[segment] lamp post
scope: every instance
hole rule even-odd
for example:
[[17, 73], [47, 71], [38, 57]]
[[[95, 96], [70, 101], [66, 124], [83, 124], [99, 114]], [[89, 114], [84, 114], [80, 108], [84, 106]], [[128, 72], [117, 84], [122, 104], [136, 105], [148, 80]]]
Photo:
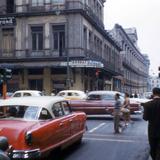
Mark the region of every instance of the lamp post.
[[70, 69], [69, 62], [70, 60], [68, 47], [69, 45], [69, 24], [67, 15], [65, 16], [66, 18], [66, 28], [67, 32], [66, 36], [67, 34], [66, 41], [66, 49], [67, 63], [67, 88], [69, 91], [70, 88], [70, 83], [71, 85], [70, 81], [71, 83], [70, 78]]
[[[70, 74], [69, 59], [68, 44], [69, 39], [68, 38], [69, 33], [67, 32], [69, 32], [68, 29], [69, 28], [68, 25], [68, 19], [67, 15], [65, 15], [66, 21], [66, 25], [67, 35], [66, 33], [67, 37], [65, 38], [66, 40], [66, 45], [65, 43], [66, 47], [65, 46], [66, 50], [65, 48], [66, 54], [66, 58], [67, 64], [66, 62], [67, 71], [66, 86], [66, 87], [69, 91], [70, 87]], [[60, 12], [60, 8], [58, 4], [55, 11], [55, 13], [57, 16], [60, 15], [61, 11]]]
[[[69, 62], [69, 58], [68, 47], [66, 51], [67, 57], [67, 78], [66, 83], [68, 91], [70, 88], [70, 71]], [[67, 39], [68, 39], [68, 38], [67, 37]], [[67, 41], [67, 43], [68, 43], [68, 42]]]

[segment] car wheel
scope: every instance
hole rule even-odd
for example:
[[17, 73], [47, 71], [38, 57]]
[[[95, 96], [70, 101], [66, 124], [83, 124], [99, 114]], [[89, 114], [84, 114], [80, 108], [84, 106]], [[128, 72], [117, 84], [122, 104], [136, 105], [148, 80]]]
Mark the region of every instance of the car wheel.
[[56, 160], [59, 160], [60, 158], [60, 154], [61, 156], [60, 151], [61, 153], [61, 148], [57, 148], [52, 151], [51, 152], [48, 157], [47, 160], [54, 160], [52, 159]]
[[78, 139], [75, 143], [75, 145], [81, 145], [82, 141], [82, 137]]

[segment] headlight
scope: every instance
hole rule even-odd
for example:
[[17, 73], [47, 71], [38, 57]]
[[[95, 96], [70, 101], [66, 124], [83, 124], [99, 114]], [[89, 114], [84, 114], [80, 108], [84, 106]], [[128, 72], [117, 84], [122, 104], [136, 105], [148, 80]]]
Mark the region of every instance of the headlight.
[[31, 132], [26, 132], [25, 136], [25, 140], [27, 144], [27, 145], [31, 145], [32, 143], [32, 136]]

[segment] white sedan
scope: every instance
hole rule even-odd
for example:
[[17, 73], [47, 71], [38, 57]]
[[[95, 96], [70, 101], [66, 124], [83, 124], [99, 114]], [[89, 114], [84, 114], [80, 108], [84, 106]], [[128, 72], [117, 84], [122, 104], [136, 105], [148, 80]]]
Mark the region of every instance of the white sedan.
[[11, 97], [22, 97], [35, 96], [43, 96], [44, 95], [41, 91], [35, 90], [19, 90], [15, 92], [14, 92]]
[[57, 96], [61, 96], [68, 100], [75, 100], [86, 99], [87, 95], [86, 96], [85, 92], [78, 90], [64, 90], [60, 91], [57, 95]]

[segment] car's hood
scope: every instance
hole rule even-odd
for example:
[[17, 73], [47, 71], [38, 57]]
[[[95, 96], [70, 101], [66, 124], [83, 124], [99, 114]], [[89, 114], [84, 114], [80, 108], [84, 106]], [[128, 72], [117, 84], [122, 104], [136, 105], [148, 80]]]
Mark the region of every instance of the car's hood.
[[[25, 138], [23, 138], [25, 135], [26, 131], [28, 131], [28, 130], [33, 128], [37, 123], [37, 121], [26, 121], [22, 120], [8, 119], [10, 120], [6, 119], [1, 119], [0, 122], [0, 136], [6, 136], [8, 138], [9, 144], [14, 145], [12, 146], [16, 145], [17, 141], [19, 143], [24, 143], [21, 141]], [[21, 140], [18, 139], [20, 138]]]

